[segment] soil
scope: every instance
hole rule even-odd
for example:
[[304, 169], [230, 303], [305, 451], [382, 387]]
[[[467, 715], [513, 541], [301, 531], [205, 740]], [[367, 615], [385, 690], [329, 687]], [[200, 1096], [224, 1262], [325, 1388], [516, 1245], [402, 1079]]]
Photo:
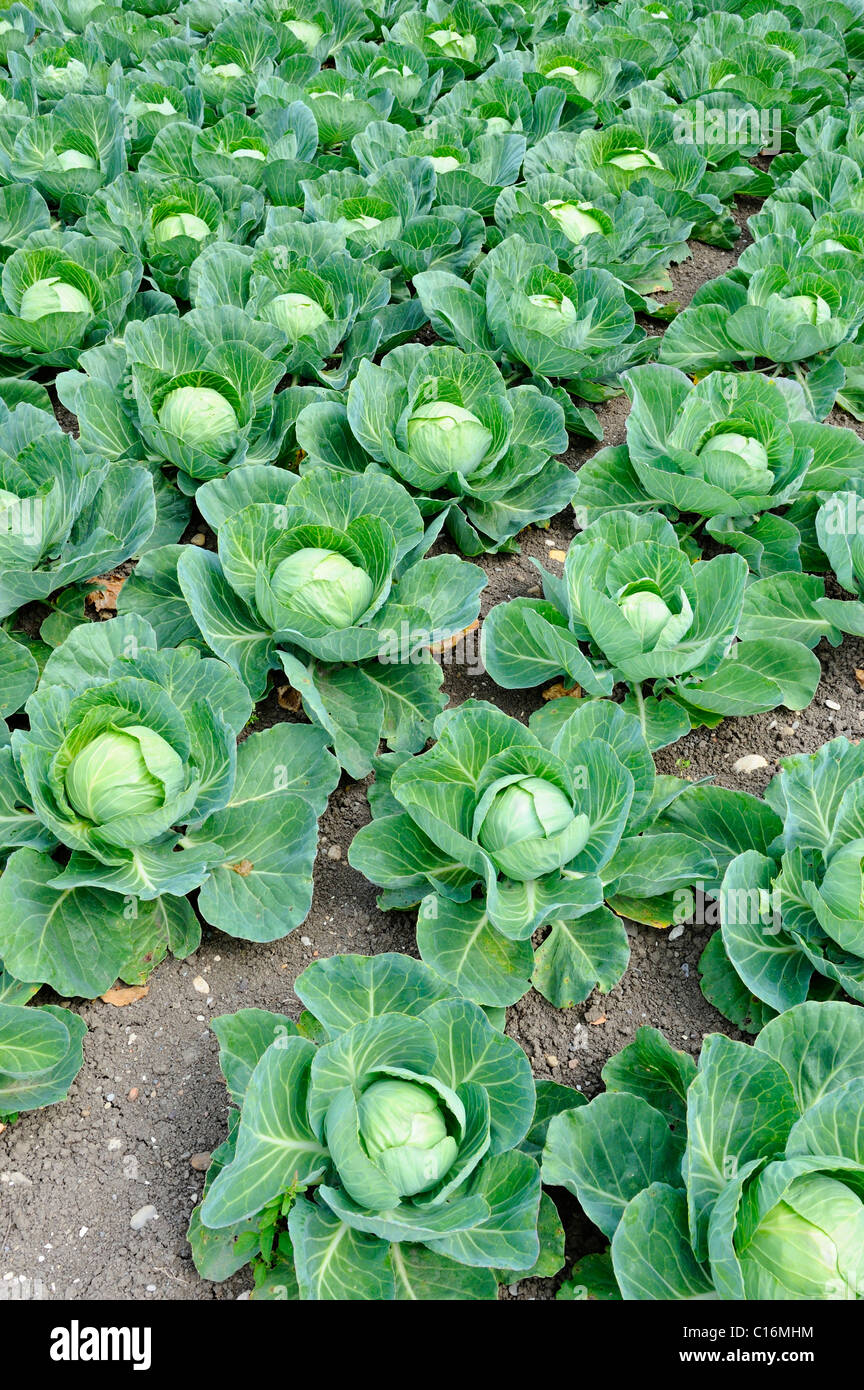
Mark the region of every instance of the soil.
[[[346, 952], [415, 951], [413, 913], [380, 913], [374, 888], [345, 862], [352, 836], [369, 817], [364, 784], [342, 779], [322, 820], [313, 907], [304, 926], [272, 946], [235, 941], [206, 928], [200, 951], [186, 961], [167, 960], [156, 969], [145, 997], [122, 1009], [97, 1001], [73, 1006], [88, 1023], [85, 1062], [65, 1104], [30, 1114], [0, 1135], [0, 1279], [39, 1279], [46, 1299], [236, 1299], [251, 1285], [245, 1272], [218, 1286], [198, 1278], [185, 1237], [189, 1215], [201, 1194], [206, 1157], [225, 1137], [228, 1104], [209, 1023], [215, 1016], [253, 1005], [298, 1015], [292, 982], [312, 958]], [[705, 1035], [715, 1030], [740, 1037], [701, 995], [697, 962], [713, 928], [688, 926], [680, 936], [630, 924], [631, 966], [611, 993], [559, 1012], [533, 991], [509, 1011], [507, 1030], [524, 1048], [538, 1077], [549, 1077], [592, 1095], [601, 1087], [601, 1066], [646, 1023], [660, 1028], [675, 1046], [697, 1055]], [[854, 672], [864, 666], [864, 642], [847, 637], [840, 648], [819, 647], [824, 673], [815, 701], [802, 715], [784, 711], [726, 722], [715, 732], [697, 731], [657, 755], [658, 770], [760, 793], [784, 755], [814, 750], [836, 734], [858, 739], [864, 725], [864, 694]], [[496, 602], [537, 589], [536, 560], [561, 573], [550, 552], [566, 550], [574, 529], [570, 511], [521, 536], [521, 554], [482, 558], [489, 583], [483, 597], [483, 615]], [[523, 721], [543, 702], [540, 692], [503, 692], [474, 663], [445, 666], [445, 687], [452, 703], [484, 697]], [[684, 306], [701, 283], [727, 272], [750, 239], [746, 231], [732, 253], [693, 243], [691, 259], [673, 269], [673, 300]], [[568, 1262], [603, 1244], [566, 1193], [556, 1195], [568, 1234]], [[599, 407], [606, 444], [623, 443], [627, 401], [619, 397]], [[517, 1298], [553, 1298], [557, 1280], [533, 1280], [518, 1286]], [[769, 765], [749, 777], [734, 773], [733, 762], [749, 752], [761, 754]], [[257, 728], [288, 717], [273, 695], [258, 708]], [[565, 458], [577, 468], [598, 446], [576, 443]], [[736, 214], [741, 225], [758, 204], [742, 199]], [[129, 1221], [146, 1207], [156, 1212], [136, 1231]], [[74, 430], [75, 419], [59, 408], [62, 427]], [[864, 430], [840, 411], [833, 422]]]

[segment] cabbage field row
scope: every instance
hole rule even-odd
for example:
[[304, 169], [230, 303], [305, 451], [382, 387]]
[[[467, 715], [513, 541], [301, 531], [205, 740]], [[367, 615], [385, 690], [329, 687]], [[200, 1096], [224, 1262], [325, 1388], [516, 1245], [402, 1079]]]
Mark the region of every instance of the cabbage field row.
[[[362, 782], [372, 815], [350, 844], [349, 865], [381, 890], [379, 906], [416, 915], [416, 953], [338, 954], [313, 960], [295, 981], [299, 1018], [249, 1007], [214, 1020], [231, 1109], [188, 1235], [200, 1278], [220, 1282], [251, 1265], [255, 1299], [490, 1300], [528, 1278], [559, 1276], [559, 1299], [864, 1299], [864, 746], [842, 737], [785, 759], [762, 796], [656, 771], [654, 753], [727, 719], [810, 706], [822, 673], [816, 645], [864, 635], [864, 437], [864, 270], [864, 7], [861, 0], [585, 0], [185, 0], [18, 0], [0, 14], [0, 1127], [65, 1098], [89, 1041], [79, 1013], [34, 998], [93, 1000], [197, 952], [205, 928], [260, 948], [301, 927], [310, 912], [320, 819], [339, 783]], [[628, 922], [664, 929], [691, 919], [710, 900], [720, 922], [701, 959], [701, 989], [737, 1036], [708, 1035], [697, 1062], [649, 1025], [606, 1063], [599, 1096], [534, 1076], [505, 1012], [533, 990], [563, 1010], [615, 985], [629, 968]], [[494, 604], [479, 633], [484, 668], [498, 689], [550, 695], [526, 723], [486, 699], [446, 706], [442, 665], [477, 627], [488, 556], [505, 557], [566, 511], [576, 534], [533, 591]], [[671, 275], [696, 243], [732, 251], [744, 251], [679, 312]], [[563, 1188], [609, 1245], [565, 1269]], [[628, 397], [626, 442], [604, 447], [600, 404]], [[286, 718], [255, 728], [275, 691]], [[573, 445], [593, 450], [578, 471], [560, 457]]]

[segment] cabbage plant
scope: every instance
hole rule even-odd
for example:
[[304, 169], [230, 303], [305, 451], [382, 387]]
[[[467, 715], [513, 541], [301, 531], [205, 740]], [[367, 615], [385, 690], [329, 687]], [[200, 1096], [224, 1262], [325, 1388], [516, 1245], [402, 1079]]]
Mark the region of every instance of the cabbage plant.
[[421, 157], [429, 160], [435, 172], [435, 200], [439, 205], [468, 207], [487, 217], [493, 211], [497, 197], [505, 186], [513, 184], [518, 178], [526, 146], [525, 136], [517, 131], [476, 130], [455, 115], [448, 117], [442, 114], [417, 130], [408, 130], [389, 122], [373, 122], [352, 140], [352, 148], [364, 173], [382, 170], [396, 157]]
[[610, 273], [600, 269], [577, 270], [571, 275], [559, 273], [555, 251], [511, 234], [487, 255], [474, 272], [470, 286], [457, 276], [442, 270], [430, 270], [415, 276], [414, 283], [425, 311], [439, 336], [469, 351], [481, 351], [508, 365], [521, 363], [534, 377], [565, 382], [567, 392], [581, 399], [601, 399], [619, 389], [619, 374], [624, 368], [651, 355], [654, 344], [636, 324], [623, 287]]
[[[412, 751], [423, 744], [443, 703], [441, 669], [430, 651], [475, 622], [485, 579], [480, 569], [450, 554], [421, 559], [427, 546], [421, 513], [404, 488], [381, 473], [343, 477], [330, 470], [315, 470], [300, 479], [282, 470], [248, 466], [199, 489], [196, 502], [217, 536], [217, 554], [190, 546], [152, 552], [149, 566], [129, 580], [120, 606], [132, 605], [171, 641], [203, 638], [209, 648], [232, 667], [256, 701], [265, 694], [270, 672], [280, 670], [297, 693], [309, 718], [324, 729], [343, 766], [355, 777], [368, 773], [382, 737], [394, 748]], [[186, 615], [178, 630], [178, 598]]]
[[495, 206], [495, 222], [506, 236], [518, 235], [528, 241], [551, 247], [560, 261], [573, 268], [597, 267], [612, 274], [634, 292], [630, 297], [635, 306], [659, 315], [668, 312], [658, 302], [644, 297], [673, 288], [668, 268], [670, 263], [683, 261], [690, 254], [687, 242], [700, 211], [698, 204], [670, 191], [652, 188], [650, 192], [611, 191], [602, 180], [588, 170], [575, 169], [567, 176], [555, 173], [540, 173], [501, 191]]
[[[390, 111], [391, 117], [423, 117], [440, 91], [443, 75], [441, 71], [430, 73], [429, 64], [420, 49], [413, 45], [386, 40], [382, 42], [354, 41], [342, 45], [335, 56], [335, 70], [361, 90], [370, 91], [382, 88], [392, 95], [394, 103]], [[385, 128], [401, 132], [394, 119], [394, 124], [382, 123]]]
[[20, 1112], [41, 1108], [65, 1099], [69, 1089], [82, 1064], [82, 1043], [87, 1030], [84, 1021], [71, 1011], [52, 1005], [29, 1008], [25, 1006], [37, 991], [37, 986], [20, 983], [7, 972], [0, 961], [0, 1128], [17, 1120]]
[[59, 398], [79, 419], [82, 443], [116, 458], [145, 458], [154, 463], [173, 465], [183, 490], [191, 494], [201, 481], [220, 476], [242, 464], [265, 463], [280, 459], [297, 407], [292, 393], [276, 391], [285, 374], [280, 355], [287, 342], [284, 331], [263, 319], [255, 320], [242, 309], [227, 306], [195, 308], [181, 318], [163, 313], [128, 326], [122, 345], [83, 357], [78, 373], [65, 373], [56, 381]]
[[[706, 157], [687, 136], [686, 126], [677, 120], [673, 110], [634, 108], [622, 114], [623, 119], [605, 124], [601, 129], [559, 130], [550, 132], [527, 152], [524, 167], [526, 179], [546, 172], [570, 178], [585, 171], [603, 183], [614, 194], [627, 189], [635, 194], [653, 196], [655, 189], [679, 195], [681, 207], [696, 213], [693, 235], [698, 239], [730, 250], [740, 233], [724, 204], [738, 189], [737, 180], [722, 179], [715, 194]], [[753, 177], [749, 166], [743, 161], [742, 185], [746, 187]]]
[[15, 179], [33, 183], [49, 202], [61, 205], [65, 221], [85, 211], [89, 197], [122, 173], [127, 166], [122, 111], [114, 100], [104, 95], [84, 95], [72, 90], [68, 95], [62, 94], [50, 114], [40, 113], [20, 123], [9, 151], [10, 172]]
[[[153, 481], [147, 469], [138, 465], [115, 465], [95, 454], [85, 452], [71, 435], [63, 432], [50, 413], [24, 402], [10, 410], [0, 401], [0, 619], [6, 618], [27, 602], [44, 601], [64, 587], [108, 571], [143, 551], [154, 528], [156, 515]], [[2, 704], [10, 692], [7, 683]]]
[[198, 889], [197, 914], [230, 935], [262, 941], [279, 939], [305, 919], [312, 898], [311, 870], [317, 842], [317, 819], [339, 775], [319, 730], [284, 723], [235, 743], [252, 710], [248, 691], [227, 666], [192, 649], [158, 648], [152, 628], [135, 613], [99, 624], [80, 624], [47, 658], [37, 690], [25, 703], [26, 727], [17, 727], [0, 753], [0, 796], [7, 810], [0, 829], [3, 849], [10, 851], [0, 882], [0, 953], [8, 969], [22, 981], [49, 983], [61, 995], [93, 997], [106, 991], [118, 977], [131, 983], [145, 978], [168, 950], [182, 957], [197, 949], [202, 928], [187, 895]]
[[[794, 236], [773, 234], [761, 239], [745, 250], [731, 274], [701, 285], [684, 311], [672, 322], [660, 345], [660, 362], [697, 374], [736, 364], [765, 365], [770, 370], [790, 371], [804, 380], [804, 363], [810, 367], [813, 379], [809, 388], [818, 397], [817, 381], [828, 394], [821, 415], [826, 414], [843, 379], [843, 372], [825, 368], [833, 350], [854, 339], [864, 321], [864, 298], [860, 257], [854, 269], [824, 265], [819, 247], [804, 256]], [[815, 376], [821, 366], [824, 378]]]
[[344, 388], [362, 358], [376, 353], [384, 330], [377, 312], [389, 304], [392, 286], [386, 276], [339, 248], [339, 239], [322, 234], [322, 224], [296, 224], [289, 243], [248, 249], [214, 242], [194, 262], [190, 272], [190, 294], [194, 305], [215, 310], [228, 305], [241, 308], [255, 319], [274, 326], [285, 336], [284, 371], [295, 378], [319, 380], [323, 385]]
[[508, 388], [498, 368], [484, 353], [412, 343], [390, 351], [378, 365], [364, 359], [348, 391], [346, 407], [330, 401], [305, 407], [297, 421], [297, 438], [311, 465], [325, 465], [347, 474], [365, 470], [373, 460], [411, 488], [424, 515], [443, 522], [465, 555], [511, 547], [514, 536], [532, 521], [544, 521], [567, 505], [575, 488], [575, 477], [565, 465], [549, 456], [565, 452], [567, 440], [562, 407], [530, 385]]
[[606, 1090], [587, 1106], [552, 1118], [543, 1153], [543, 1182], [568, 1189], [611, 1244], [607, 1257], [576, 1265], [559, 1298], [580, 1298], [602, 1276], [607, 1296], [636, 1301], [714, 1299], [737, 1301], [860, 1300], [864, 1295], [864, 1176], [856, 1118], [864, 1097], [860, 1066], [864, 1048], [864, 1010], [839, 1002], [805, 1002], [768, 1023], [751, 1047], [716, 1033], [706, 1036], [697, 1068], [689, 1056], [673, 1049], [655, 1028], [640, 1027], [635, 1040], [603, 1067]]
[[674, 519], [680, 515], [700, 519], [712, 540], [740, 551], [755, 574], [767, 575], [801, 569], [799, 550], [803, 533], [807, 567], [825, 568], [812, 553], [817, 543], [815, 526], [820, 494], [864, 473], [864, 446], [854, 433], [814, 421], [804, 389], [792, 379], [771, 380], [758, 373], [713, 372], [694, 384], [676, 368], [655, 365], [633, 368], [625, 377], [625, 388], [631, 400], [626, 446], [614, 446], [598, 453], [581, 469], [575, 506], [587, 521], [617, 509], [666, 508]]
[[[861, 836], [858, 809], [864, 799], [864, 757], [858, 745], [837, 737], [811, 755], [801, 754], [786, 758], [764, 794], [771, 813], [767, 843], [736, 854], [729, 863], [717, 894], [721, 932], [710, 942], [702, 961], [703, 991], [722, 1012], [752, 1030], [774, 1012], [780, 1013], [810, 998], [840, 991], [864, 1004], [864, 840]], [[687, 804], [695, 793], [688, 793], [668, 811], [668, 824], [684, 829], [698, 809]], [[766, 822], [766, 811], [760, 807], [757, 814]], [[744, 813], [755, 818], [749, 806]]]
[[[471, 700], [438, 716], [435, 747], [415, 758], [386, 757], [378, 763], [371, 797], [374, 820], [356, 833], [348, 861], [385, 891], [378, 904], [386, 909], [418, 906], [417, 937], [421, 957], [449, 984], [483, 1006], [515, 1003], [532, 985], [560, 1008], [582, 1001], [594, 986], [609, 991], [625, 971], [630, 951], [623, 923], [604, 903], [634, 919], [662, 923], [676, 893], [717, 870], [713, 855], [687, 834], [654, 834], [656, 785], [652, 759], [636, 719], [612, 703], [562, 699], [538, 716], [531, 731], [490, 704]], [[535, 953], [530, 938], [540, 928], [549, 929]]]
[[[568, 95], [567, 91], [541, 81], [535, 84], [527, 82], [522, 53], [511, 50], [471, 80], [461, 80], [444, 93], [435, 104], [430, 125], [437, 130], [442, 122], [459, 123], [469, 132], [485, 135], [522, 137], [529, 147], [558, 126]], [[498, 13], [504, 23], [512, 24], [515, 11], [501, 6]], [[530, 23], [530, 17], [525, 13], [525, 20]]]
[[626, 686], [625, 707], [637, 714], [649, 743], [655, 748], [679, 739], [694, 725], [716, 726], [724, 716], [754, 713], [778, 707], [805, 708], [812, 699], [821, 674], [818, 660], [803, 642], [814, 646], [829, 625], [813, 620], [803, 634], [787, 624], [785, 577], [761, 579], [758, 603], [746, 606], [747, 563], [736, 553], [692, 563], [671, 524], [658, 513], [619, 511], [600, 516], [575, 537], [567, 553], [562, 580], [543, 574], [545, 598], [518, 598], [493, 607], [483, 627], [483, 654], [488, 672], [504, 688], [534, 687], [563, 676], [591, 697], [609, 695], [617, 683]]
[[[91, 233], [133, 248], [146, 264], [149, 278], [162, 294], [188, 300], [190, 267], [203, 250], [217, 240], [242, 245], [259, 233], [264, 215], [264, 196], [260, 190], [226, 175], [207, 182], [199, 179], [194, 163], [184, 178], [174, 172], [178, 161], [169, 158], [169, 170], [150, 171], [144, 164], [172, 153], [158, 136], [149, 154], [143, 157], [137, 173], [121, 176], [95, 195], [84, 214], [87, 227]], [[189, 154], [196, 128], [176, 123], [163, 132], [180, 141], [184, 155]]]
[[[221, 1064], [233, 1103], [228, 1138], [213, 1157], [202, 1203], [193, 1213], [189, 1237], [198, 1271], [207, 1279], [223, 1280], [251, 1262], [255, 1279], [254, 1300], [495, 1300], [499, 1283], [553, 1273], [563, 1264], [563, 1231], [550, 1198], [541, 1194], [536, 1144], [545, 1124], [545, 1098], [535, 1087], [527, 1059], [518, 1044], [497, 1030], [478, 1007], [457, 995], [422, 963], [397, 954], [372, 956], [344, 955], [315, 962], [300, 974], [294, 988], [306, 1008], [298, 1025], [285, 1016], [251, 1008], [215, 1020]], [[579, 1093], [554, 1086], [556, 1105], [581, 1104]]]
[[142, 265], [135, 255], [106, 240], [72, 231], [34, 230], [9, 257], [3, 268], [0, 310], [0, 352], [8, 359], [34, 367], [75, 367], [80, 352], [123, 330], [141, 281]]

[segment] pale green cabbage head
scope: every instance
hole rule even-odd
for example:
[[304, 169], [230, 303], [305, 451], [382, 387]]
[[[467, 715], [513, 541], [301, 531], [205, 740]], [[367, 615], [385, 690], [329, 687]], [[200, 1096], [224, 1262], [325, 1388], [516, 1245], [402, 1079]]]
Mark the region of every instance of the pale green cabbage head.
[[295, 20], [287, 20], [286, 27], [310, 54], [323, 36], [323, 28], [313, 21]]
[[544, 206], [569, 240], [577, 245], [590, 235], [603, 232], [603, 228], [596, 216], [592, 215], [595, 211], [589, 202], [570, 202], [558, 199], [545, 201]]
[[330, 317], [318, 302], [308, 295], [297, 292], [279, 294], [263, 307], [263, 313], [267, 320], [283, 331], [292, 343], [296, 342], [301, 336], [310, 334], [323, 324], [329, 321]]
[[440, 29], [431, 32], [428, 36], [431, 41], [435, 43], [446, 56], [471, 62], [476, 57], [477, 43], [476, 37], [472, 34], [463, 34], [451, 29]]
[[353, 228], [359, 231], [368, 231], [381, 224], [381, 219], [369, 214], [358, 214], [354, 218], [344, 219], [343, 224], [346, 228]]
[[238, 428], [238, 420], [232, 404], [220, 393], [212, 388], [196, 386], [185, 386], [174, 389], [166, 396], [158, 415], [159, 423], [164, 429], [192, 448], [196, 445], [223, 446], [227, 453], [232, 446], [232, 439]]
[[411, 454], [419, 461], [445, 475], [452, 472], [467, 476], [474, 472], [483, 461], [492, 443], [492, 434], [472, 412], [461, 406], [439, 400], [417, 407], [408, 421], [407, 433]]
[[804, 1299], [857, 1299], [864, 1293], [864, 1206], [860, 1197], [842, 1182], [819, 1172], [795, 1177], [781, 1200], [765, 1214], [740, 1257], [747, 1300], [785, 1297]]
[[278, 564], [271, 578], [271, 589], [280, 603], [298, 613], [319, 619], [338, 630], [353, 625], [368, 609], [374, 594], [373, 582], [367, 572], [337, 552], [323, 548], [307, 547], [292, 553]]
[[558, 76], [567, 79], [583, 97], [590, 101], [597, 93], [600, 86], [600, 77], [595, 73], [587, 69], [577, 67], [571, 64], [561, 64], [549, 70], [543, 75], [549, 77]]
[[368, 1156], [387, 1176], [402, 1197], [414, 1196], [431, 1188], [444, 1177], [456, 1159], [458, 1148], [455, 1138], [448, 1133], [444, 1109], [437, 1095], [418, 1083], [388, 1079], [374, 1082], [363, 1092], [358, 1103], [360, 1136]]
[[821, 296], [814, 294], [803, 294], [786, 297], [782, 302], [786, 308], [792, 310], [793, 314], [800, 322], [815, 325], [821, 324], [829, 320], [832, 316], [831, 308]]
[[19, 314], [22, 319], [29, 322], [34, 322], [48, 315], [60, 313], [93, 315], [93, 308], [87, 296], [76, 287], [63, 281], [57, 275], [37, 280], [22, 293]]
[[461, 167], [459, 159], [451, 155], [442, 155], [438, 156], [430, 156], [429, 160], [437, 174], [450, 172]]
[[78, 814], [96, 824], [103, 825], [129, 816], [142, 815], [162, 809], [178, 796], [184, 785], [184, 768], [181, 758], [161, 736], [144, 726], [114, 727], [98, 735], [73, 757], [65, 773], [65, 790], [70, 803]]
[[97, 170], [97, 161], [91, 156], [76, 149], [67, 149], [57, 155], [58, 164], [65, 173], [78, 169], [91, 170]]
[[82, 92], [88, 80], [88, 71], [86, 65], [78, 59], [72, 58], [66, 64], [60, 65], [49, 64], [43, 67], [41, 77], [56, 90], [63, 90], [67, 92]]
[[543, 294], [533, 294], [528, 296], [528, 300], [538, 311], [538, 325], [549, 331], [562, 330], [577, 321], [578, 311], [570, 298], [564, 295], [560, 299], [553, 295]]
[[635, 632], [641, 637], [644, 647], [650, 647], [655, 644], [674, 615], [666, 602], [654, 586], [646, 581], [644, 585], [636, 588], [619, 599], [619, 609]]
[[158, 244], [166, 243], [182, 237], [201, 242], [210, 235], [211, 229], [203, 219], [192, 213], [177, 213], [166, 217], [153, 226], [153, 240]]
[[646, 168], [664, 168], [661, 159], [653, 152], [644, 148], [623, 149], [608, 158], [607, 163], [626, 171], [634, 171]]
[[770, 469], [766, 449], [757, 439], [745, 436], [735, 430], [716, 434], [709, 438], [699, 451], [698, 456], [703, 466], [705, 480], [734, 494], [769, 494], [774, 484], [774, 476]]
[[484, 818], [479, 835], [480, 844], [490, 852], [500, 851], [519, 841], [550, 836], [565, 828], [573, 818], [573, 808], [565, 793], [553, 784], [539, 777], [526, 776], [504, 788], [496, 794]]

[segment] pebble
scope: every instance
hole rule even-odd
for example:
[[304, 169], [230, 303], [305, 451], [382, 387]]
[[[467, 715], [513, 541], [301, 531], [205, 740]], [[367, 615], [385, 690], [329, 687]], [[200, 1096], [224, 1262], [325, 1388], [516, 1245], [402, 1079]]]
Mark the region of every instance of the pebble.
[[740, 774], [751, 774], [759, 770], [768, 766], [768, 762], [763, 756], [756, 754], [748, 754], [736, 760], [733, 765], [733, 771]]
[[129, 1181], [140, 1181], [140, 1170], [138, 1160], [136, 1156], [131, 1154], [123, 1156], [122, 1165], [122, 1169], [124, 1178]]
[[306, 935], [301, 935], [300, 942], [305, 946], [311, 946], [312, 942], [311, 938]]
[[340, 845], [336, 844], [331, 844], [327, 851], [327, 855], [328, 859], [336, 861], [340, 860], [342, 856], [342, 849]]
[[158, 1219], [158, 1213], [156, 1209], [153, 1205], [146, 1205], [134, 1213], [130, 1219], [130, 1225], [131, 1229], [138, 1231], [142, 1230], [146, 1224]]
[[200, 994], [209, 994], [210, 988], [208, 982], [199, 975], [192, 980], [193, 989]]
[[684, 924], [678, 924], [669, 931], [668, 938], [670, 940], [676, 940], [682, 936], [684, 932]]
[[131, 1101], [137, 1100], [139, 1095], [139, 1087], [132, 1087], [128, 1093], [128, 1099]]
[[825, 706], [830, 709], [836, 711], [840, 711], [841, 707], [840, 703], [834, 700], [826, 699], [824, 702]]
[[559, 1060], [555, 1054], [545, 1054], [545, 1059], [548, 1065], [552, 1068], [559, 1066]]
[[23, 1173], [18, 1171], [5, 1171], [0, 1174], [0, 1183], [13, 1187], [32, 1187], [32, 1180]]
[[202, 1172], [207, 1170], [211, 1162], [212, 1156], [210, 1152], [203, 1151], [192, 1155], [189, 1162], [193, 1170]]

